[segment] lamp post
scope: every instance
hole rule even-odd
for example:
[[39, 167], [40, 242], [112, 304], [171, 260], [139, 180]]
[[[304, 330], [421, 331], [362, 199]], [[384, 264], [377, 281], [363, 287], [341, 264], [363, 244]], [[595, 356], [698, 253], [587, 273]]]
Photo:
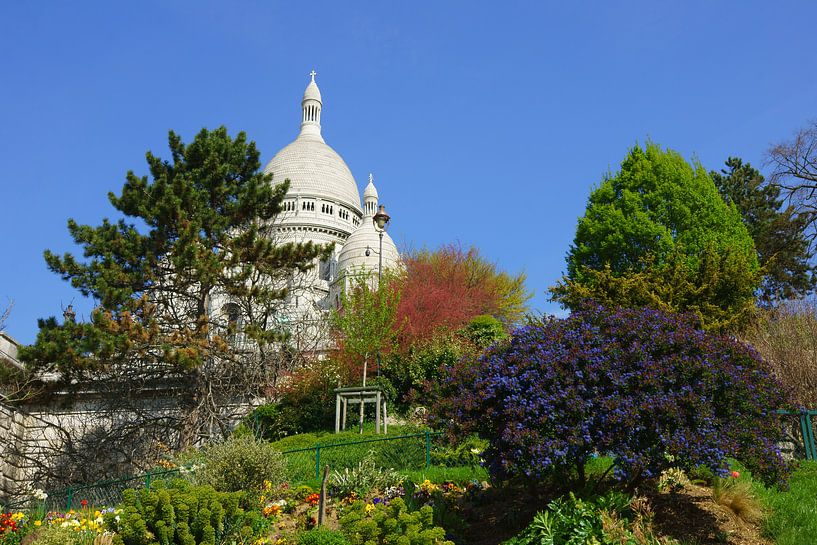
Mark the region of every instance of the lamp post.
[[385, 207], [381, 204], [378, 209], [378, 211], [373, 217], [374, 226], [379, 235], [379, 246], [378, 285], [378, 287], [382, 278], [382, 257], [383, 235], [390, 220], [390, 216], [385, 211]]
[[[382, 267], [383, 245], [383, 236], [391, 217], [385, 212], [385, 206], [380, 204], [377, 212], [373, 217], [373, 222], [375, 230], [377, 231], [379, 236], [378, 273], [378, 290], [380, 289], [382, 282]], [[381, 355], [379, 349], [376, 355], [377, 371], [378, 378], [380, 374]]]

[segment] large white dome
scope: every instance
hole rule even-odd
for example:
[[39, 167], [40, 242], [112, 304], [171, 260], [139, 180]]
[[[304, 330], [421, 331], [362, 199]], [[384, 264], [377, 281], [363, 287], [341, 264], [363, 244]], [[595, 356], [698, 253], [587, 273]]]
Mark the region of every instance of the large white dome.
[[305, 91], [301, 102], [302, 110], [301, 131], [296, 139], [277, 153], [264, 169], [264, 173], [273, 175], [273, 184], [280, 184], [289, 178], [290, 182], [288, 197], [299, 199], [304, 198], [321, 200], [326, 205], [325, 209], [341, 219], [352, 220], [343, 216], [340, 206], [333, 206], [332, 203], [345, 207], [359, 218], [362, 213], [357, 183], [344, 161], [322, 138], [320, 124], [322, 105], [322, 97], [314, 78], [315, 74], [313, 70], [312, 78]]
[[333, 200], [361, 214], [360, 197], [356, 181], [342, 158], [318, 136], [301, 133], [297, 139], [279, 151], [264, 169], [264, 173], [271, 173], [275, 184], [281, 183], [286, 179], [291, 180], [288, 195], [295, 197], [312, 197]]

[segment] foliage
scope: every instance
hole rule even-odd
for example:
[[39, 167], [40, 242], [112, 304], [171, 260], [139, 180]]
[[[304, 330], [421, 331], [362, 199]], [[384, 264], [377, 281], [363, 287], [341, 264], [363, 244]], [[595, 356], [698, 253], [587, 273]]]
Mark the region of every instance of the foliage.
[[335, 414], [335, 395], [333, 391], [346, 375], [344, 368], [333, 359], [306, 362], [297, 369], [281, 378], [276, 388], [268, 393], [277, 401], [257, 407], [244, 421], [244, 426], [249, 428], [259, 437], [274, 441], [291, 435], [323, 431], [333, 429]]
[[195, 479], [197, 483], [211, 486], [218, 491], [231, 492], [261, 490], [265, 480], [277, 483], [285, 481], [285, 461], [280, 452], [267, 442], [251, 436], [232, 436], [223, 442], [206, 446], [201, 451], [201, 466], [195, 473]]
[[211, 486], [194, 486], [177, 482], [178, 487], [136, 491], [127, 489], [123, 495], [122, 512], [119, 516], [112, 513], [105, 514], [105, 525], [116, 530], [114, 545], [146, 545], [157, 543], [164, 545], [214, 545], [231, 532], [238, 529], [242, 518], [242, 512], [238, 506], [241, 494], [216, 492]]
[[585, 269], [582, 282], [565, 279], [551, 289], [554, 297], [570, 308], [580, 308], [588, 299], [610, 307], [651, 308], [665, 312], [690, 312], [696, 314], [705, 330], [741, 329], [755, 317], [754, 298], [745, 298], [739, 306], [732, 305], [733, 295], [741, 290], [747, 274], [744, 261], [730, 247], [717, 254], [712, 246], [706, 246], [700, 257], [700, 264], [696, 270], [691, 269], [684, 251], [677, 245], [666, 258], [664, 265], [656, 265], [654, 256], [645, 257], [644, 263], [648, 265], [644, 270], [618, 275], [607, 264], [600, 270]]
[[584, 544], [607, 545], [657, 545], [674, 543], [674, 541], [654, 536], [651, 526], [651, 514], [644, 500], [630, 497], [615, 491], [602, 496], [585, 500], [577, 498], [572, 493], [567, 497], [558, 498], [549, 503], [547, 511], [537, 513], [529, 526], [518, 535], [503, 544], [508, 545], [538, 545], [544, 543], [555, 545], [573, 545]]
[[776, 308], [764, 310], [742, 336], [744, 340], [754, 347], [769, 365], [773, 374], [789, 390], [792, 401], [801, 407], [817, 407], [817, 302], [813, 301], [788, 302]]
[[766, 183], [762, 175], [748, 163], [744, 164], [741, 159], [730, 157], [726, 162], [726, 168], [718, 172], [714, 171], [710, 173], [717, 188], [726, 201], [735, 205], [742, 217], [756, 248], [763, 273], [759, 299], [767, 305], [790, 299], [798, 299], [814, 291], [817, 280], [814, 266], [808, 262], [812, 256], [804, 231], [809, 220], [808, 215], [798, 214], [792, 205], [785, 206], [779, 186]]
[[332, 472], [330, 480], [333, 496], [344, 497], [354, 496], [363, 497], [375, 490], [383, 492], [388, 488], [397, 486], [406, 478], [392, 468], [384, 469], [378, 468], [376, 461], [376, 455], [375, 451], [369, 451], [361, 461], [354, 467]]
[[573, 470], [583, 483], [587, 461], [597, 452], [609, 453], [615, 460], [613, 476], [632, 485], [645, 478], [656, 477], [673, 462], [685, 469], [701, 464], [723, 472], [727, 454], [742, 460], [769, 483], [782, 483], [788, 471], [776, 445], [784, 433], [774, 409], [784, 406], [785, 400], [780, 387], [766, 371], [755, 351], [728, 337], [709, 334], [697, 328], [691, 316], [671, 315], [652, 310], [608, 309], [593, 304], [562, 320], [545, 320], [516, 330], [509, 343], [491, 348], [476, 364], [458, 366], [449, 380], [454, 395], [434, 417], [460, 435], [477, 433], [491, 444], [483, 454], [490, 472], [498, 477], [549, 478], [569, 479]]
[[349, 545], [349, 542], [346, 538], [343, 533], [321, 527], [317, 527], [305, 532], [301, 533], [298, 537], [297, 545]]
[[[77, 533], [73, 527], [47, 526], [38, 530], [32, 534], [29, 541], [30, 545], [74, 545], [80, 543]], [[89, 545], [94, 542], [92, 537], [86, 541]]]
[[423, 390], [426, 384], [435, 384], [442, 378], [446, 369], [452, 366], [464, 356], [468, 348], [464, 343], [454, 336], [448, 335], [440, 335], [421, 344], [414, 345], [403, 352], [394, 353], [385, 358], [382, 370], [383, 376], [390, 381], [397, 393], [395, 400], [399, 406], [405, 407], [408, 401], [414, 400], [412, 394]]
[[339, 521], [342, 529], [349, 539], [351, 545], [384, 545], [394, 543], [405, 545], [454, 545], [445, 539], [445, 529], [433, 525], [433, 508], [425, 505], [417, 511], [408, 512], [405, 502], [400, 498], [395, 498], [388, 503], [368, 504], [362, 501], [355, 501], [345, 510]]
[[[737, 211], [723, 201], [710, 177], [700, 165], [690, 165], [676, 152], [648, 143], [644, 149], [636, 145], [630, 151], [616, 174], [607, 176], [591, 194], [583, 217], [579, 220], [574, 241], [567, 255], [568, 274], [559, 285], [551, 289], [554, 299], [573, 309], [589, 294], [596, 300], [610, 300], [617, 305], [639, 307], [649, 303], [644, 298], [656, 299], [651, 305], [678, 312], [695, 311], [706, 327], [716, 329], [731, 326], [752, 307], [758, 280], [758, 263], [752, 240]], [[632, 298], [628, 292], [635, 285], [639, 294]], [[681, 280], [681, 287], [674, 287]]]
[[466, 251], [458, 246], [450, 245], [434, 251], [423, 250], [404, 256], [405, 275], [403, 280], [402, 295], [397, 310], [397, 323], [401, 326], [399, 340], [401, 349], [432, 338], [441, 332], [455, 331], [463, 327], [473, 318], [480, 315], [492, 315], [508, 326], [519, 322], [527, 310], [526, 304], [532, 295], [525, 289], [525, 274], [512, 275], [497, 270], [496, 265], [485, 260], [474, 247]]
[[462, 466], [468, 466], [475, 467], [481, 464], [483, 451], [488, 447], [488, 442], [474, 434], [452, 444], [447, 441], [443, 444], [438, 446], [431, 451], [431, 464], [451, 467]]
[[398, 325], [396, 321], [396, 310], [400, 297], [400, 283], [389, 274], [385, 274], [377, 286], [372, 287], [370, 278], [361, 278], [354, 281], [343, 293], [339, 309], [334, 310], [331, 315], [331, 326], [337, 337], [339, 346], [337, 358], [349, 365], [348, 379], [358, 385], [358, 377], [364, 377], [366, 373], [371, 371], [376, 357], [390, 352], [394, 347]]
[[507, 338], [508, 336], [502, 323], [491, 315], [480, 315], [473, 318], [463, 329], [463, 335], [479, 349], [484, 349], [496, 342]]

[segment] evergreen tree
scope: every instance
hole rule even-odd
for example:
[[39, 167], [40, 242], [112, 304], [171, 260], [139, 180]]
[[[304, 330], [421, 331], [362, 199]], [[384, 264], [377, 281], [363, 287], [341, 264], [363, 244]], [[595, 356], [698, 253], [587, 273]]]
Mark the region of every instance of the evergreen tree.
[[67, 226], [75, 242], [83, 248], [83, 260], [69, 253], [59, 256], [47, 250], [44, 255], [49, 268], [99, 304], [88, 323], [58, 322], [53, 318], [41, 320], [36, 344], [21, 351], [21, 358], [33, 369], [56, 369], [67, 383], [92, 379], [98, 384], [108, 381], [123, 392], [113, 398], [123, 406], [136, 402], [132, 395], [145, 395], [145, 386], [172, 387], [184, 408], [176, 417], [163, 417], [180, 436], [182, 444], [227, 431], [230, 414], [223, 413], [223, 407], [264, 393], [287, 333], [278, 326], [282, 303], [297, 278], [307, 275], [317, 259], [326, 257], [331, 248], [311, 244], [277, 243], [272, 221], [281, 208], [289, 182], [273, 186], [269, 175], [260, 172], [259, 152], [242, 132], [232, 139], [224, 127], [212, 131], [202, 130], [189, 145], [173, 132], [169, 132], [170, 162], [147, 152], [150, 178], [129, 172], [120, 195], [109, 193], [109, 201], [124, 218], [114, 222], [105, 218], [100, 226], [81, 225], [70, 219]]
[[593, 298], [612, 306], [638, 307], [649, 306], [675, 312], [696, 312], [707, 329], [735, 328], [754, 308], [754, 293], [758, 283], [758, 263], [752, 240], [737, 211], [726, 204], [719, 194], [711, 178], [699, 164], [690, 165], [676, 152], [649, 143], [643, 148], [637, 146], [631, 149], [618, 172], [605, 178], [591, 194], [584, 216], [579, 220], [574, 241], [567, 255], [568, 275], [551, 290], [554, 299], [571, 308], [576, 308], [583, 298]]
[[784, 206], [780, 187], [766, 183], [763, 176], [748, 163], [744, 164], [740, 158], [730, 157], [726, 162], [726, 167], [719, 172], [711, 171], [711, 176], [724, 199], [737, 207], [754, 242], [763, 272], [763, 278], [759, 292], [759, 300], [766, 305], [772, 305], [783, 300], [801, 298], [813, 292], [817, 281], [814, 266], [810, 264], [811, 255], [805, 231], [810, 219], [809, 214], [796, 214], [794, 206]]

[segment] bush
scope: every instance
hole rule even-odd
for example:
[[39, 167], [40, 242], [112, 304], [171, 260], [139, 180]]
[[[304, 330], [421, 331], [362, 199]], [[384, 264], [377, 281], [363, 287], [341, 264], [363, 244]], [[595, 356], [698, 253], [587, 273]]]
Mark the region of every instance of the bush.
[[757, 320], [743, 336], [762, 356], [769, 364], [773, 373], [791, 392], [792, 400], [800, 406], [810, 408], [817, 408], [817, 301], [801, 301], [784, 305], [779, 308], [766, 310], [760, 313]]
[[341, 532], [331, 530], [321, 527], [317, 527], [299, 535], [297, 543], [299, 545], [349, 545], [349, 542]]
[[401, 545], [454, 545], [451, 541], [445, 540], [445, 529], [433, 525], [433, 508], [427, 505], [416, 511], [408, 513], [405, 502], [400, 498], [395, 498], [387, 505], [382, 503], [374, 504], [367, 504], [361, 501], [355, 501], [346, 510], [339, 520], [342, 529], [349, 539], [350, 545], [379, 545], [397, 543]]
[[575, 470], [581, 483], [584, 479], [586, 462], [597, 452], [608, 453], [615, 459], [614, 477], [632, 485], [646, 478], [655, 477], [673, 464], [688, 470], [700, 464], [725, 474], [725, 456], [735, 456], [769, 483], [783, 482], [788, 469], [775, 444], [783, 438], [781, 424], [774, 410], [785, 405], [781, 388], [765, 370], [763, 362], [752, 349], [730, 338], [706, 333], [697, 328], [693, 317], [666, 314], [651, 310], [611, 309], [591, 305], [563, 320], [546, 320], [518, 329], [508, 344], [495, 346], [475, 364], [458, 366], [449, 381], [455, 395], [437, 409], [437, 417], [461, 434], [476, 432], [491, 443], [483, 454], [490, 472], [495, 476], [541, 479], [557, 476], [567, 480]]
[[[73, 545], [79, 541], [79, 536], [73, 527], [45, 526], [28, 535], [27, 543], [31, 545]], [[90, 541], [93, 542], [93, 536]]]
[[282, 380], [279, 388], [273, 393], [279, 401], [258, 407], [243, 420], [242, 427], [249, 428], [257, 437], [274, 441], [292, 435], [303, 433], [334, 429], [335, 409], [335, 395], [333, 391], [341, 377], [339, 366], [333, 360], [323, 360], [310, 363]]
[[554, 545], [584, 544], [589, 543], [604, 544], [637, 543], [645, 545], [658, 545], [675, 542], [665, 538], [658, 538], [653, 534], [649, 512], [645, 500], [638, 498], [631, 498], [617, 492], [611, 492], [604, 496], [588, 500], [577, 499], [572, 493], [568, 497], [558, 498], [550, 503], [547, 510], [536, 514], [531, 524], [518, 535], [504, 543], [504, 545], [538, 545], [545, 542]]
[[347, 468], [341, 471], [334, 471], [331, 475], [330, 479], [333, 495], [341, 497], [348, 497], [354, 494], [359, 497], [363, 497], [373, 490], [384, 492], [387, 488], [399, 485], [406, 478], [393, 469], [378, 469], [375, 459], [376, 455], [375, 451], [370, 451], [360, 463], [354, 468]]
[[123, 493], [122, 513], [117, 517], [113, 512], [105, 515], [105, 526], [115, 529], [114, 545], [145, 545], [155, 543], [166, 545], [214, 545], [232, 531], [237, 530], [241, 521], [242, 512], [238, 506], [241, 494], [217, 492], [211, 486], [195, 486], [179, 481], [178, 487], [136, 491], [129, 489]]
[[266, 441], [258, 440], [251, 436], [233, 436], [224, 442], [210, 445], [201, 450], [202, 467], [195, 472], [195, 480], [197, 484], [213, 486], [216, 490], [227, 492], [261, 490], [266, 479], [276, 484], [285, 481], [285, 461], [282, 454]]

